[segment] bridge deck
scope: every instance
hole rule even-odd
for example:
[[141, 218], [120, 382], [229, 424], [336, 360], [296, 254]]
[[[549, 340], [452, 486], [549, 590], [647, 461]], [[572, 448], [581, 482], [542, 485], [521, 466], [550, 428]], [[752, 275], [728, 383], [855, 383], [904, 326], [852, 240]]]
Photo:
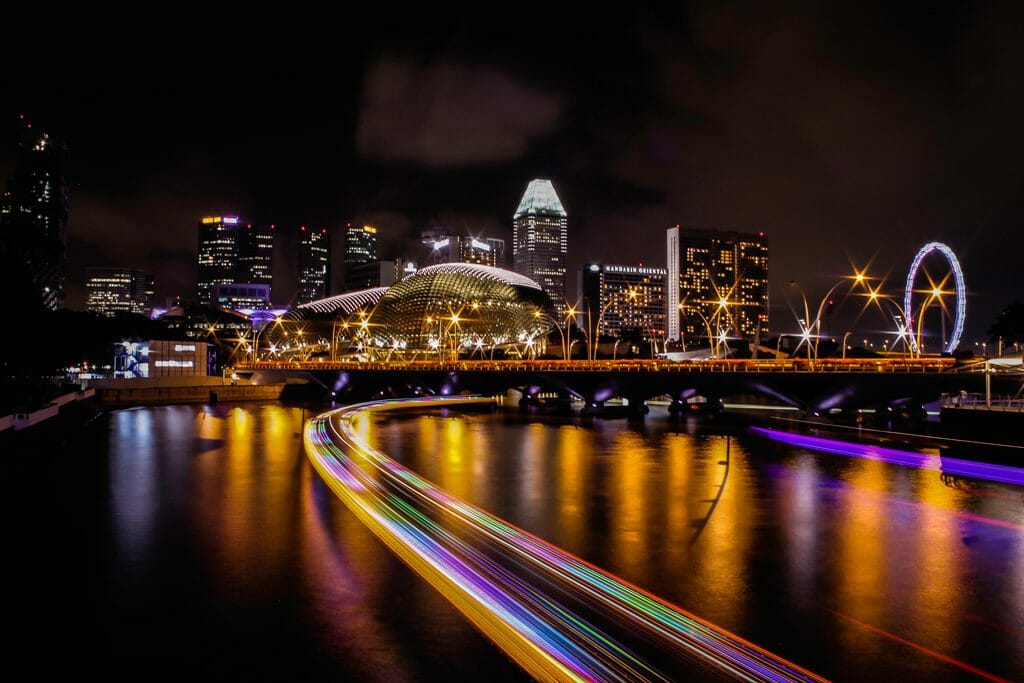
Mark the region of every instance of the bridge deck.
[[705, 373], [712, 372], [774, 373], [785, 372], [810, 373], [931, 373], [948, 372], [954, 368], [956, 362], [951, 358], [927, 358], [829, 359], [810, 360], [806, 359], [767, 360], [753, 359], [723, 359], [692, 361], [643, 360], [522, 360], [397, 361], [333, 361], [326, 359], [303, 361], [260, 361], [239, 363], [235, 367], [240, 370], [376, 371], [448, 371], [452, 370], [486, 372], [620, 372], [624, 373], [643, 372]]

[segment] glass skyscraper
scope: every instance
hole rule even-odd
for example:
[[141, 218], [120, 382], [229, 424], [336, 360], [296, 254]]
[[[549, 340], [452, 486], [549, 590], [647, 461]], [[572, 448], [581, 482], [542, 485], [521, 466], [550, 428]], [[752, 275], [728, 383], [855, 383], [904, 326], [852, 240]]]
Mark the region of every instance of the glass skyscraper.
[[63, 142], [32, 126], [23, 119], [15, 159], [14, 174], [8, 178], [7, 190], [0, 205], [0, 242], [26, 264], [34, 286], [43, 304], [50, 309], [57, 309], [63, 306], [67, 231], [69, 208], [69, 191], [65, 173], [67, 147]]
[[272, 283], [273, 226], [263, 226], [246, 223], [236, 216], [208, 216], [201, 218], [198, 228], [198, 263], [197, 296], [200, 303], [211, 305], [215, 304], [215, 289], [217, 285], [232, 285], [243, 284], [264, 286], [269, 289]]
[[533, 179], [529, 184], [514, 215], [513, 226], [513, 270], [537, 282], [548, 295], [560, 313], [564, 312], [566, 296], [567, 215], [550, 180], [544, 179]]
[[330, 236], [326, 228], [316, 229], [304, 226], [300, 228], [299, 273], [297, 304], [302, 304], [322, 299], [328, 296], [330, 288]]
[[147, 273], [137, 269], [125, 268], [89, 267], [87, 271], [87, 310], [110, 316], [122, 312], [147, 314], [152, 305], [154, 290], [153, 278]]
[[377, 228], [369, 225], [354, 226], [350, 224], [346, 226], [345, 239], [345, 249], [343, 279], [344, 287], [346, 291], [363, 289], [380, 285], [379, 278], [380, 265], [374, 263], [378, 261], [377, 240]]

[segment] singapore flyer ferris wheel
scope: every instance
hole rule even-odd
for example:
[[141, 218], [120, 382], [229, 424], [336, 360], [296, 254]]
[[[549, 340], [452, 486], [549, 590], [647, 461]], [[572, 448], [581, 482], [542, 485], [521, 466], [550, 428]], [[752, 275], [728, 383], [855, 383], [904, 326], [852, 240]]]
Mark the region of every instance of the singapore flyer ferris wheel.
[[[952, 333], [948, 339], [943, 338], [943, 352], [952, 353], [959, 345], [966, 319], [966, 290], [964, 277], [959, 261], [950, 247], [940, 242], [931, 242], [926, 244], [917, 252], [908, 272], [904, 295], [904, 311], [908, 321], [911, 345], [915, 353], [921, 353], [924, 317], [931, 303], [938, 303], [944, 331], [946, 317], [952, 317], [953, 321]], [[943, 284], [948, 280], [949, 275], [937, 284], [929, 277], [929, 290], [914, 290], [915, 282], [924, 259], [933, 252], [939, 252], [948, 263], [953, 280], [954, 288], [953, 292], [944, 291]], [[919, 312], [912, 308], [914, 293], [922, 293], [926, 296], [919, 302]], [[948, 306], [943, 296], [951, 293], [955, 298], [955, 308]]]

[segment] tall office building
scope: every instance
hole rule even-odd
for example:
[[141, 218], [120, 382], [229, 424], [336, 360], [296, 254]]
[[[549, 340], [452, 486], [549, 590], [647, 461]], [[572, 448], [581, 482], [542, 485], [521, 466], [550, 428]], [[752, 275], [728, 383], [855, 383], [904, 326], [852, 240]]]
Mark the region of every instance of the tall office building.
[[504, 269], [506, 266], [506, 244], [504, 239], [496, 238], [485, 238], [483, 241], [490, 247], [491, 261], [489, 265]]
[[514, 215], [513, 226], [513, 270], [537, 282], [549, 296], [560, 313], [565, 310], [566, 288], [567, 228], [567, 214], [550, 180], [544, 179], [533, 179], [529, 184]]
[[8, 178], [7, 189], [0, 207], [0, 244], [20, 262], [25, 263], [34, 288], [39, 294], [41, 302], [51, 310], [63, 307], [66, 266], [66, 245], [69, 208], [69, 191], [65, 173], [67, 147], [63, 142], [32, 126], [22, 117], [13, 175]]
[[504, 268], [504, 240], [491, 238], [481, 238], [459, 235], [450, 230], [442, 228], [435, 228], [422, 232], [422, 241], [430, 250], [430, 262], [434, 264], [459, 262], [480, 264]]
[[237, 282], [242, 283], [272, 286], [273, 254], [275, 225], [256, 224], [246, 223], [244, 229], [239, 225], [238, 236], [239, 244]]
[[589, 311], [591, 323], [598, 334], [618, 337], [633, 336], [644, 338], [661, 337], [665, 328], [665, 301], [664, 296], [666, 269], [657, 267], [603, 264], [586, 264], [580, 274], [579, 288], [582, 295], [582, 311], [584, 315]]
[[296, 304], [302, 304], [325, 298], [330, 294], [330, 235], [326, 228], [316, 229], [302, 226], [300, 230], [298, 294]]
[[[273, 265], [273, 244], [274, 226], [256, 225], [244, 222], [238, 216], [207, 216], [201, 218], [198, 228], [198, 263], [197, 296], [200, 303], [211, 305], [221, 305], [239, 293], [228, 295], [226, 286], [250, 285], [259, 287], [259, 300], [265, 297], [269, 304]], [[218, 296], [216, 289], [218, 285], [222, 286]], [[249, 293], [246, 297], [252, 299], [253, 295]]]
[[345, 230], [345, 249], [343, 279], [344, 290], [348, 291], [367, 288], [366, 282], [374, 279], [369, 274], [374, 270], [366, 264], [378, 261], [377, 242], [377, 228], [369, 225], [355, 226], [348, 224]]
[[137, 269], [123, 268], [89, 267], [87, 271], [87, 310], [109, 316], [122, 312], [147, 314], [152, 306], [152, 301], [154, 294], [154, 280], [148, 273]]
[[214, 287], [219, 284], [225, 285], [237, 282], [239, 250], [238, 227], [240, 219], [236, 216], [207, 216], [200, 219], [198, 234], [198, 263], [197, 296], [200, 303], [210, 305], [214, 303]]
[[752, 338], [768, 331], [768, 242], [763, 233], [747, 234], [729, 231], [683, 229], [678, 226], [667, 230], [666, 240], [667, 256], [666, 296], [667, 336], [669, 340], [679, 340], [681, 335], [708, 336], [708, 327], [714, 335], [719, 333], [719, 328], [727, 329], [729, 334]]
[[377, 228], [369, 225], [357, 226], [347, 225], [345, 237], [345, 263], [363, 263], [378, 260], [377, 245]]

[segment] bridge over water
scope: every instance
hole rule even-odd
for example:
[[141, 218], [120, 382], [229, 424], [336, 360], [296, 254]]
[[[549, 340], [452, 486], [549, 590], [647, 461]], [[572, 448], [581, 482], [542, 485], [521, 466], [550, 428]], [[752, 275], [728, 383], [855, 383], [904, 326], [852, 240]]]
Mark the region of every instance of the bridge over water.
[[813, 413], [833, 409], [878, 408], [899, 405], [916, 409], [947, 394], [984, 391], [985, 375], [980, 372], [961, 372], [950, 358], [866, 359], [709, 360], [686, 362], [659, 360], [580, 361], [522, 360], [400, 361], [396, 362], [262, 361], [238, 364], [235, 371], [257, 383], [279, 382], [283, 377], [315, 381], [342, 402], [383, 396], [400, 397], [470, 393], [497, 395], [512, 389], [520, 391], [526, 404], [541, 402], [545, 396], [577, 397], [586, 401], [586, 409], [599, 410], [611, 398], [623, 398], [639, 412], [645, 400], [667, 396], [676, 410], [696, 395], [704, 397], [713, 405], [729, 396], [750, 395]]

